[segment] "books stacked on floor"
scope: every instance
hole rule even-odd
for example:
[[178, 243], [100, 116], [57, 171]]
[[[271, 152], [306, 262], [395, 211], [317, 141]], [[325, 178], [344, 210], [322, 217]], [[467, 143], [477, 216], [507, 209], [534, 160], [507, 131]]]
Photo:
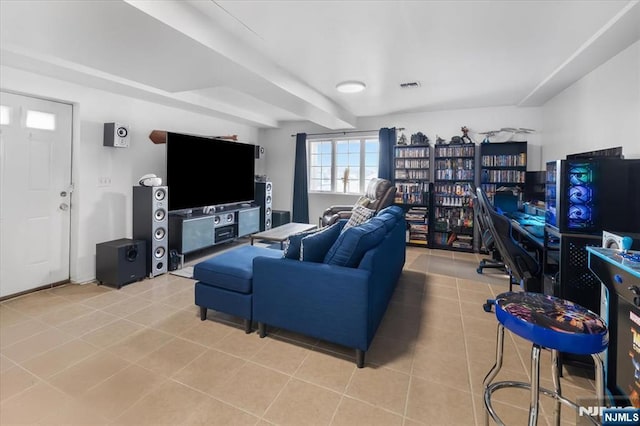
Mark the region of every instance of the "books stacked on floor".
[[419, 207], [413, 206], [404, 214], [409, 227], [408, 234], [408, 242], [413, 244], [428, 245], [428, 212], [427, 207]]
[[470, 235], [462, 235], [458, 234], [455, 239], [451, 244], [452, 247], [470, 249], [472, 249], [472, 245], [473, 237]]

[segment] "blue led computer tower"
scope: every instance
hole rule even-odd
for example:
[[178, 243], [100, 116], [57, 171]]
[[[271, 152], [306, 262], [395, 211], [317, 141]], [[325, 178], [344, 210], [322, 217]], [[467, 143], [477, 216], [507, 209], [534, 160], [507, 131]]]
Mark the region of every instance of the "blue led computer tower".
[[601, 234], [603, 230], [611, 231], [636, 233], [640, 232], [640, 160], [605, 158], [596, 159], [579, 159], [551, 161], [546, 163], [546, 189], [545, 194], [546, 224], [553, 227], [562, 233]]

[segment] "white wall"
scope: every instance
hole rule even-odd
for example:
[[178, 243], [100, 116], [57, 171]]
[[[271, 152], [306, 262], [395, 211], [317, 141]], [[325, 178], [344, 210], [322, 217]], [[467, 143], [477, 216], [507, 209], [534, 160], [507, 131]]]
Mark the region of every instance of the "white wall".
[[[71, 281], [83, 282], [95, 279], [95, 245], [100, 242], [132, 237], [132, 188], [143, 174], [153, 173], [166, 178], [165, 145], [155, 145], [147, 137], [153, 129], [207, 135], [220, 135], [237, 134], [241, 141], [256, 141], [258, 129], [203, 115], [86, 87], [3, 66], [0, 70], [0, 85], [2, 89], [39, 97], [67, 102], [74, 104], [74, 124], [72, 172], [75, 189], [72, 199]], [[129, 148], [112, 148], [103, 146], [103, 126], [104, 122], [120, 122], [130, 126], [131, 144]], [[99, 179], [106, 177], [112, 182], [104, 187], [99, 184]]]
[[638, 41], [547, 102], [542, 108], [544, 127], [543, 161], [561, 159], [569, 154], [613, 147], [622, 146], [625, 158], [640, 158], [640, 136], [638, 127], [640, 123], [640, 41]]
[[[474, 133], [506, 127], [520, 127], [536, 129], [535, 133], [525, 136], [528, 142], [528, 170], [543, 170], [547, 161], [564, 158], [568, 154], [613, 147], [622, 146], [625, 158], [640, 158], [640, 137], [638, 127], [640, 120], [640, 41], [629, 47], [566, 89], [541, 107], [532, 108], [502, 107], [401, 114], [362, 118], [358, 120], [357, 130], [378, 129], [382, 127], [404, 127], [406, 137], [420, 130], [434, 142], [437, 134], [448, 140], [451, 136], [460, 135], [460, 127], [466, 125]], [[299, 132], [313, 133], [327, 130], [308, 123], [287, 123], [277, 130], [261, 130], [259, 134], [260, 144], [265, 146], [269, 154], [265, 171], [274, 182], [275, 209], [291, 210], [293, 181], [293, 171], [295, 139], [289, 135]], [[313, 223], [325, 207], [334, 204], [352, 204], [357, 197], [338, 194], [311, 194], [309, 202], [310, 219]], [[482, 137], [478, 135], [474, 140], [479, 143]]]
[[[520, 127], [538, 130], [542, 128], [541, 108], [498, 107], [445, 111], [395, 114], [387, 116], [367, 117], [358, 120], [357, 130], [374, 130], [375, 135], [381, 127], [404, 127], [407, 138], [419, 131], [427, 135], [435, 144], [436, 134], [447, 140], [456, 135], [461, 136], [460, 128], [465, 125], [474, 133], [506, 127]], [[278, 129], [260, 129], [259, 134], [259, 144], [266, 147], [266, 171], [269, 178], [274, 184], [274, 210], [292, 210], [293, 178], [295, 155], [295, 136], [290, 136], [300, 132], [311, 133], [334, 132], [310, 123], [285, 123]], [[316, 223], [323, 210], [330, 205], [341, 204], [352, 205], [358, 197], [354, 195], [334, 194], [316, 194], [309, 195], [309, 218], [312, 223]], [[537, 132], [525, 136], [529, 146], [528, 170], [542, 170], [541, 151], [541, 135]], [[480, 142], [483, 135], [478, 135], [476, 142]]]

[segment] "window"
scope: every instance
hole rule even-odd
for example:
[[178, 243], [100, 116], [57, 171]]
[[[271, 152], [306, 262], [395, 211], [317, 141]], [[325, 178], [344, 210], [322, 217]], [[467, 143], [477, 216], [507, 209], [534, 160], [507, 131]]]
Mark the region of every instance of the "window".
[[367, 137], [308, 140], [309, 164], [309, 191], [318, 192], [335, 192], [359, 194], [363, 194], [370, 180], [378, 176], [379, 144], [377, 137]]
[[4, 105], [0, 105], [0, 125], [9, 125], [10, 123], [10, 107]]
[[26, 127], [30, 128], [48, 130], [55, 130], [55, 114], [44, 112], [32, 110], [28, 110], [26, 118]]

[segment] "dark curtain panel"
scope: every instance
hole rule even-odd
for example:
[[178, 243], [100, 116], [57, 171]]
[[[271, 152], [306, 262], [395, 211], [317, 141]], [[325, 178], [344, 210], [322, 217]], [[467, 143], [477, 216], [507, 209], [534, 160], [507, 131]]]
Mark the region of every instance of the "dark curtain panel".
[[293, 208], [292, 221], [300, 223], [309, 223], [308, 193], [307, 172], [306, 133], [297, 133], [296, 138], [295, 169], [294, 174]]
[[396, 128], [381, 128], [379, 131], [379, 170], [378, 177], [393, 181], [393, 168], [394, 146], [396, 142]]

